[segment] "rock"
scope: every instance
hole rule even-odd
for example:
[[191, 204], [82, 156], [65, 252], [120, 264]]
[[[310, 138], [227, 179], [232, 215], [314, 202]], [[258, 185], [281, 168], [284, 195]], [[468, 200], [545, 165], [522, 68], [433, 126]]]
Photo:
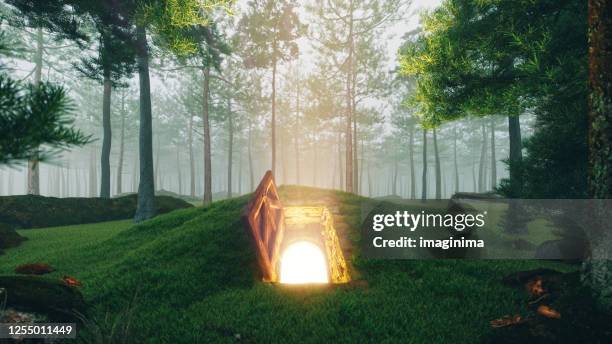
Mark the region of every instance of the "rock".
[[28, 239], [18, 234], [13, 227], [3, 223], [0, 223], [0, 252], [3, 249], [20, 246], [19, 245], [24, 241]]
[[32, 275], [41, 275], [51, 273], [57, 270], [48, 264], [44, 263], [30, 263], [26, 264], [20, 265], [15, 268], [15, 273], [19, 274]]
[[543, 268], [536, 269], [516, 272], [503, 277], [502, 282], [507, 285], [512, 286], [519, 286], [523, 285], [537, 277], [548, 279], [549, 277], [562, 275], [562, 273], [556, 270]]
[[535, 257], [537, 259], [567, 260], [577, 260], [582, 259], [585, 255], [586, 248], [584, 242], [579, 240], [574, 240], [567, 238], [557, 240], [553, 240], [545, 241], [536, 248]]
[[[19, 229], [37, 228], [89, 223], [128, 219], [133, 218], [137, 204], [137, 194], [108, 199], [100, 198], [59, 198], [34, 195], [0, 196], [0, 222]], [[167, 196], [155, 196], [156, 214], [163, 214], [178, 209], [193, 207], [193, 205], [183, 200]]]
[[46, 315], [52, 321], [67, 322], [76, 320], [75, 312], [84, 313], [86, 308], [84, 300], [81, 293], [76, 289], [67, 285], [61, 280], [48, 278], [37, 276], [0, 276], [0, 288], [6, 289], [6, 306], [17, 310], [38, 313]]

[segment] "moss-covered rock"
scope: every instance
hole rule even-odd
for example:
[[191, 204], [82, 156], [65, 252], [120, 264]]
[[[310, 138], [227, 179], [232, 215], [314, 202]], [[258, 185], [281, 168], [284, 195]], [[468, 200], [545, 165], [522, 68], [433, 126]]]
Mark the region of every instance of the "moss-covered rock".
[[[135, 212], [137, 203], [137, 194], [108, 199], [98, 198], [59, 198], [30, 195], [8, 196], [0, 197], [0, 222], [18, 228], [38, 228], [108, 221], [132, 218]], [[156, 196], [157, 214], [163, 214], [178, 209], [192, 207], [189, 203], [176, 198], [165, 196]]]
[[66, 285], [63, 281], [36, 276], [0, 276], [0, 288], [4, 289], [7, 295], [6, 300], [6, 306], [21, 310], [31, 311], [47, 315], [51, 321], [60, 321], [75, 320], [75, 316], [76, 312], [84, 314], [85, 310], [85, 303], [81, 293], [75, 288]]
[[16, 232], [13, 227], [6, 224], [0, 223], [0, 254], [2, 253], [2, 249], [10, 248], [15, 247], [21, 244], [21, 242], [27, 239]]

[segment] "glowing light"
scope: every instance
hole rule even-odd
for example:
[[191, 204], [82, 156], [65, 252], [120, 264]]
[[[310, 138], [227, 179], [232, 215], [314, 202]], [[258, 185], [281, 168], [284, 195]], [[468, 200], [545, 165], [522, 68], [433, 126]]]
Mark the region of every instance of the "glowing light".
[[327, 265], [325, 256], [319, 247], [307, 241], [302, 241], [289, 245], [282, 254], [280, 265], [280, 282], [287, 284], [327, 283], [329, 282]]

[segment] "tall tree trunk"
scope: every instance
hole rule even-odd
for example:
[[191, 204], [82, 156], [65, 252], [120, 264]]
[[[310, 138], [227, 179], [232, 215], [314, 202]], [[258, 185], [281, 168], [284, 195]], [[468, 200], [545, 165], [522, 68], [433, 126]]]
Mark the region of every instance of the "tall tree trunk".
[[353, 123], [353, 145], [352, 143], [353, 151], [353, 189], [356, 194], [360, 194], [359, 171], [358, 147], [357, 142], [358, 135], [357, 128], [357, 119], [355, 99], [355, 86], [356, 82], [355, 73], [353, 73], [353, 80], [351, 90], [352, 113]]
[[228, 164], [227, 169], [228, 167], [227, 179], [228, 177], [227, 184], [227, 197], [230, 198], [232, 197], [232, 174], [233, 152], [233, 137], [234, 133], [233, 122], [233, 117], [231, 105], [231, 99], [227, 98], [228, 112]]
[[134, 159], [133, 162], [132, 182], [132, 189], [131, 187], [132, 192], [137, 192], [137, 186], [139, 182], [139, 163], [138, 159]]
[[522, 143], [519, 116], [508, 116], [510, 148], [509, 157], [510, 166], [509, 171], [512, 191], [510, 192], [516, 197], [520, 197], [522, 190], [522, 174], [520, 165], [522, 161]]
[[248, 147], [247, 153], [248, 153], [249, 175], [249, 190], [250, 192], [254, 191], [254, 172], [252, 154], [252, 122], [251, 118], [249, 118], [248, 125]]
[[354, 165], [353, 158], [353, 154], [352, 123], [354, 114], [353, 113], [352, 89], [353, 73], [353, 57], [354, 51], [353, 28], [353, 1], [349, 0], [349, 19], [348, 53], [346, 87], [347, 98], [346, 101], [347, 112], [345, 137], [346, 143], [345, 162], [346, 168], [345, 187], [345, 191], [349, 192], [353, 192], [353, 181], [354, 173], [353, 169]]
[[373, 191], [371, 173], [371, 164], [372, 163], [368, 162], [368, 166], [367, 170], [368, 176], [368, 197], [372, 197], [373, 195]]
[[300, 81], [298, 76], [297, 84], [296, 105], [296, 121], [294, 137], [295, 160], [296, 172], [296, 185], [300, 185], [300, 161], [299, 152], [300, 118]]
[[176, 150], [176, 157], [178, 184], [178, 194], [181, 195], [182, 193], [182, 173], [181, 169], [180, 150], [180, 146], [177, 145]]
[[202, 113], [203, 129], [204, 151], [204, 192], [203, 203], [208, 204], [212, 202], [212, 177], [211, 154], [211, 140], [210, 131], [209, 108], [209, 94], [210, 68], [206, 66], [203, 70], [204, 77], [203, 80], [203, 109]]
[[459, 174], [457, 158], [457, 131], [455, 126], [454, 131], [453, 152], [453, 156], [454, 162], [453, 160], [454, 166], [454, 182], [455, 180], [454, 187], [454, 191], [455, 193], [459, 192]]
[[[97, 171], [96, 156], [95, 147], [91, 147], [90, 157], [89, 180], [89, 197], [97, 197]], [[59, 183], [59, 178], [58, 181], [58, 195], [60, 194]], [[58, 179], [59, 177], [59, 170], [58, 172]]]
[[473, 188], [473, 192], [477, 192], [478, 191], [477, 188], [476, 169], [475, 167], [476, 163], [475, 158], [472, 162], [472, 176]]
[[276, 176], [276, 83], [277, 65], [276, 50], [277, 52], [276, 39], [275, 37], [273, 46], [272, 77], [272, 103], [271, 134], [271, 170], [273, 175]]
[[155, 163], [154, 168], [154, 173], [155, 181], [154, 185], [157, 190], [162, 190], [163, 188], [161, 178], [162, 177], [159, 166], [160, 166], [160, 148], [161, 150], [159, 136], [156, 136], [155, 154], [154, 163]]
[[365, 163], [365, 152], [364, 143], [363, 139], [360, 139], [360, 146], [359, 153], [361, 157], [359, 159], [355, 158], [360, 162], [356, 165], [355, 169], [359, 169], [359, 173], [356, 174], [357, 185], [356, 189], [358, 194], [362, 193], [363, 184], [361, 179], [363, 175], [363, 166]]
[[[40, 194], [40, 177], [39, 164], [38, 160], [34, 159], [29, 161], [28, 160], [27, 189], [27, 194], [38, 195]], [[35, 69], [33, 85], [38, 86], [42, 79], [43, 51], [44, 53], [43, 40], [43, 32], [42, 27], [38, 27], [36, 35]]]
[[77, 167], [77, 169], [75, 169], [75, 196], [77, 197], [81, 197], [80, 190], [80, 171]]
[[194, 198], [196, 193], [195, 164], [194, 158], [193, 141], [193, 116], [189, 113], [188, 136], [189, 155], [190, 169], [190, 196]]
[[423, 162], [422, 177], [422, 191], [421, 198], [423, 201], [427, 199], [427, 144], [427, 129], [423, 128], [423, 147], [422, 158]]
[[495, 150], [496, 150], [495, 141], [495, 117], [491, 118], [490, 127], [490, 131], [491, 153], [491, 190], [495, 190], [495, 189], [497, 185], [497, 171], [496, 167], [497, 164]]
[[487, 145], [486, 128], [483, 123], [481, 127], [482, 131], [482, 135], [481, 148], [479, 164], [478, 183], [478, 192], [484, 192], [485, 184], [485, 161], [486, 157]]
[[398, 158], [394, 159], [393, 168], [393, 176], [392, 191], [392, 195], [397, 195], [398, 173], [398, 164], [397, 159]]
[[[612, 0], [588, 0], [589, 32], [589, 134], [588, 138], [589, 152], [589, 193], [593, 198], [602, 199], [612, 199], [612, 132], [611, 128], [612, 114]], [[584, 283], [591, 287], [595, 298], [604, 310], [612, 311], [612, 253], [610, 249], [612, 245], [612, 229], [610, 223], [605, 220], [610, 218], [612, 211], [604, 205], [593, 207], [594, 217], [601, 222], [596, 226], [604, 229], [599, 233], [590, 233], [591, 255], [583, 267], [582, 275]]]
[[9, 169], [8, 174], [8, 179], [7, 177], [8, 182], [7, 189], [7, 193], [8, 195], [12, 195], [13, 193], [13, 181], [14, 183], [13, 173], [12, 169]]
[[338, 151], [339, 171], [339, 182], [340, 186], [339, 189], [341, 190], [344, 186], [344, 175], [343, 160], [341, 142], [341, 136], [342, 136], [341, 132], [338, 132], [338, 145], [337, 143]]
[[411, 126], [409, 133], [409, 151], [410, 173], [410, 199], [416, 199], [416, 180], [414, 162], [414, 135], [415, 127]]
[[125, 142], [125, 115], [126, 117], [125, 110], [125, 91], [123, 91], [121, 101], [121, 128], [120, 139], [119, 154], [117, 170], [116, 190], [117, 196], [123, 192], [122, 187], [122, 179], [124, 158]]
[[237, 189], [238, 195], [242, 195], [242, 179], [243, 165], [242, 167], [243, 161], [243, 156], [242, 147], [240, 143], [240, 139], [239, 137], [238, 162], [238, 182]]
[[148, 47], [145, 27], [141, 25], [137, 25], [137, 39], [136, 43], [137, 47], [137, 62], [139, 78], [140, 100], [140, 117], [139, 150], [140, 172], [137, 209], [134, 218], [137, 223], [151, 218], [156, 215], [154, 178], [153, 169], [153, 148], [152, 116], [151, 101], [148, 56]]
[[111, 122], [111, 86], [110, 73], [105, 73], [104, 80], [102, 121], [103, 129], [103, 137], [101, 154], [100, 158], [101, 164], [100, 197], [103, 198], [110, 198], [110, 159], [112, 135]]
[[436, 192], [435, 196], [438, 200], [442, 198], [441, 181], [441, 170], [439, 152], [438, 148], [437, 135], [437, 131], [435, 127], [433, 131], [434, 155], [435, 153], [435, 168], [436, 188]]
[[313, 173], [313, 186], [316, 187], [317, 185], [317, 164], [318, 160], [317, 155], [317, 146], [316, 142], [317, 141], [313, 142], [313, 161], [312, 165]]

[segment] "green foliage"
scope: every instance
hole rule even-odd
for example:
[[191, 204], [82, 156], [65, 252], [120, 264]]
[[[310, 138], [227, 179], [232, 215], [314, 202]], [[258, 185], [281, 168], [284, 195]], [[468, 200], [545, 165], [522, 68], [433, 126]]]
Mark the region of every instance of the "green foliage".
[[417, 106], [424, 122], [435, 125], [443, 121], [456, 119], [468, 115], [480, 116], [493, 114], [516, 115], [537, 104], [537, 100], [543, 95], [543, 88], [560, 69], [560, 57], [567, 56], [560, 50], [561, 56], [550, 56], [559, 37], [553, 37], [559, 27], [557, 22], [564, 12], [574, 10], [576, 5], [570, 1], [561, 3], [551, 0], [499, 0], [485, 1], [463, 0], [446, 0], [442, 6], [424, 17], [424, 31], [416, 41], [406, 44], [400, 56], [401, 70], [404, 75], [414, 77], [417, 82], [416, 93], [411, 102]]
[[509, 197], [531, 197], [550, 198], [581, 197], [585, 196], [587, 159], [586, 140], [586, 82], [587, 78], [586, 33], [586, 2], [575, 0], [562, 1], [544, 0], [494, 0], [486, 1], [464, 0], [446, 0], [440, 8], [425, 16], [423, 33], [417, 40], [407, 41], [400, 55], [402, 75], [416, 79], [416, 94], [406, 102], [415, 106], [423, 123], [428, 126], [438, 125], [442, 122], [469, 116], [505, 115], [510, 116], [534, 113], [536, 118], [534, 135], [523, 142], [527, 153], [523, 161], [509, 161], [512, 178], [501, 183], [498, 191]]
[[14, 164], [23, 160], [34, 159], [41, 161], [46, 160], [63, 149], [75, 145], [79, 146], [90, 142], [90, 138], [72, 126], [73, 122], [72, 116], [74, 108], [63, 87], [47, 82], [43, 82], [38, 85], [25, 85], [12, 80], [4, 74], [0, 74], [0, 164]]
[[268, 68], [278, 61], [287, 61], [295, 59], [300, 54], [296, 40], [304, 34], [305, 27], [300, 21], [293, 4], [285, 0], [279, 1], [268, 0], [264, 1], [249, 1], [247, 12], [241, 19], [239, 23], [238, 35], [236, 44], [241, 46], [246, 67], [251, 68]]
[[228, 14], [232, 14], [232, 6], [236, 0], [165, 0], [163, 1], [152, 1], [146, 2], [141, 6], [137, 20], [150, 26], [153, 32], [157, 34], [159, 41], [171, 51], [180, 56], [186, 56], [197, 54], [200, 49], [201, 40], [195, 39], [193, 32], [205, 27], [210, 26], [213, 22], [213, 15], [218, 9]]

